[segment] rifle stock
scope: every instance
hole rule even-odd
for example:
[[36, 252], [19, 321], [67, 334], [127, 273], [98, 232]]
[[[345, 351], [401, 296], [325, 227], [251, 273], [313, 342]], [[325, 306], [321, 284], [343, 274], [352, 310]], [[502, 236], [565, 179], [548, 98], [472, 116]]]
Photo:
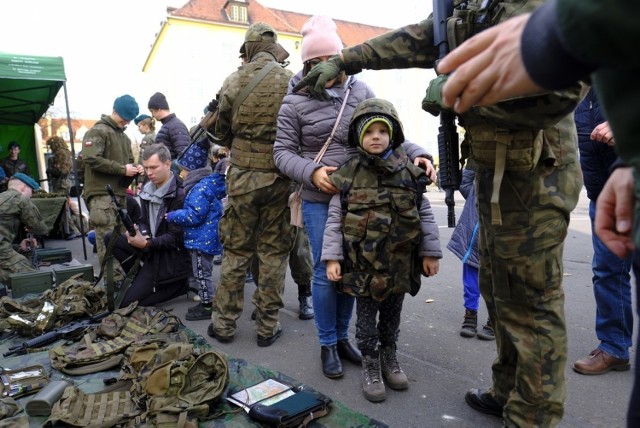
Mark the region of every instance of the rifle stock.
[[[456, 227], [454, 192], [459, 189], [461, 179], [461, 172], [459, 166], [459, 145], [454, 113], [444, 110], [440, 115], [440, 125], [438, 135], [439, 163], [440, 186], [445, 190], [445, 202], [448, 208], [448, 227]], [[449, 53], [446, 26], [448, 17], [453, 15], [453, 0], [433, 0], [434, 43], [438, 50], [440, 60]]]

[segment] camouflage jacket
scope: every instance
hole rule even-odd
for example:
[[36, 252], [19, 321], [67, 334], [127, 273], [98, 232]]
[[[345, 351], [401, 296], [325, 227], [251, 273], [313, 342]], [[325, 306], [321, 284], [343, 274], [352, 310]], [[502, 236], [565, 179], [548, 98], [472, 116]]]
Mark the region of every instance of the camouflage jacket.
[[359, 148], [359, 155], [353, 158], [331, 175], [332, 182], [341, 190], [331, 200], [323, 241], [322, 260], [342, 260], [343, 272], [342, 288], [346, 293], [356, 295], [368, 295], [380, 301], [390, 293], [408, 292], [415, 296], [420, 287], [423, 256], [442, 258], [438, 229], [428, 199], [423, 196], [427, 180], [423, 170], [413, 165], [402, 148], [396, 149], [387, 159], [367, 154]]
[[283, 98], [287, 92], [288, 84], [293, 74], [289, 71], [277, 65], [260, 81], [234, 112], [234, 104], [243, 90], [257, 73], [276, 59], [268, 52], [261, 52], [253, 56], [252, 61], [227, 77], [220, 91], [219, 114], [215, 127], [216, 136], [221, 139], [223, 144], [231, 149], [230, 166], [227, 173], [228, 181], [227, 193], [231, 196], [244, 194], [271, 185], [280, 175], [273, 160], [273, 146], [276, 136], [276, 127], [278, 114]]
[[93, 196], [108, 194], [105, 188], [105, 184], [110, 184], [117, 196], [124, 197], [126, 189], [130, 181], [125, 180], [126, 164], [133, 164], [133, 157], [130, 138], [124, 133], [124, 129], [119, 127], [109, 115], [102, 115], [101, 119], [86, 133], [83, 140], [84, 184], [84, 195], [87, 199]]
[[33, 234], [46, 234], [48, 229], [41, 216], [37, 208], [30, 199], [24, 196], [20, 192], [10, 189], [0, 194], [0, 242], [5, 242], [12, 243], [18, 234], [21, 223], [28, 228]]
[[[474, 107], [459, 118], [472, 141], [477, 133], [484, 139], [488, 134], [507, 133], [526, 131], [544, 131], [543, 146], [538, 158], [556, 165], [576, 162], [577, 158], [575, 133], [568, 129], [558, 129], [557, 125], [563, 118], [572, 113], [583, 95], [582, 87], [575, 85], [571, 90], [550, 92], [530, 97], [521, 97], [506, 101], [490, 107]], [[345, 48], [342, 52], [347, 73], [352, 74], [364, 69], [433, 68], [438, 57], [438, 50], [434, 45], [434, 33], [433, 16], [419, 23], [405, 26], [389, 32], [356, 46]], [[448, 20], [447, 32], [450, 46], [454, 47], [482, 29], [474, 26], [478, 16], [485, 13], [490, 27], [511, 17], [529, 12], [541, 4], [543, 0], [513, 0], [489, 2], [488, 10], [481, 9], [482, 0], [455, 0], [453, 17]], [[530, 138], [539, 137], [536, 133], [532, 132]], [[557, 138], [558, 133], [569, 138]]]

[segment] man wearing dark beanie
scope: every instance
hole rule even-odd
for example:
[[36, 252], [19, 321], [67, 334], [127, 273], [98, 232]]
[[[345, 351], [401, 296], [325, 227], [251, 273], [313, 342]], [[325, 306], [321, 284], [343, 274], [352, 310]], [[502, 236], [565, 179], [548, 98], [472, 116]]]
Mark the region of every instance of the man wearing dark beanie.
[[156, 143], [163, 143], [170, 151], [172, 160], [176, 160], [178, 157], [190, 143], [189, 131], [185, 124], [173, 113], [171, 113], [167, 100], [164, 94], [157, 92], [149, 98], [148, 107], [154, 119], [161, 122], [162, 125], [156, 136]]
[[[108, 115], [102, 115], [100, 120], [85, 134], [83, 141], [83, 154], [85, 179], [84, 194], [90, 213], [90, 222], [96, 230], [96, 244], [101, 264], [105, 256], [106, 248], [104, 244], [104, 236], [114, 228], [117, 223], [117, 211], [105, 187], [108, 183], [112, 188], [117, 198], [122, 206], [126, 206], [126, 190], [132, 182], [134, 176], [143, 173], [142, 165], [135, 165], [131, 147], [131, 141], [124, 131], [126, 127], [139, 113], [139, 108], [135, 99], [129, 95], [124, 95], [115, 99], [112, 113]], [[115, 275], [116, 280], [123, 279], [118, 271]]]

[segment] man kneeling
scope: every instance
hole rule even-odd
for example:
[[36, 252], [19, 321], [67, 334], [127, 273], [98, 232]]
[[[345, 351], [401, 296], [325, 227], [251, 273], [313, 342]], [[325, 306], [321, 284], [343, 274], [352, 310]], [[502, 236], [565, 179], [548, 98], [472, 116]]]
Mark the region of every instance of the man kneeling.
[[[152, 306], [169, 300], [186, 293], [188, 289], [187, 278], [191, 268], [189, 254], [183, 246], [183, 233], [181, 227], [167, 222], [166, 213], [183, 208], [184, 191], [171, 171], [171, 156], [169, 150], [162, 144], [149, 146], [143, 153], [142, 162], [149, 181], [145, 184], [139, 196], [142, 210], [142, 221], [137, 227], [139, 233], [132, 237], [128, 232], [118, 237], [111, 252], [128, 275], [140, 253], [142, 258], [142, 264], [130, 286], [126, 291], [120, 307], [124, 307], [135, 301], [144, 306]], [[111, 234], [105, 236], [105, 245], [108, 245]]]

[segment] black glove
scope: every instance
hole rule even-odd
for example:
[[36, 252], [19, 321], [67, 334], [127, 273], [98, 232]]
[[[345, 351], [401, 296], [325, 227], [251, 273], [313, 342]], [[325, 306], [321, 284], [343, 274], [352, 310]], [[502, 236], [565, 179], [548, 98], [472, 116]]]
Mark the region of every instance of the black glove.
[[345, 64], [339, 55], [335, 55], [328, 60], [320, 63], [313, 67], [303, 79], [293, 88], [293, 92], [296, 92], [301, 89], [308, 86], [310, 94], [315, 98], [320, 99], [329, 99], [329, 97], [325, 90], [326, 83], [337, 77], [341, 71], [345, 70]]
[[212, 99], [209, 103], [207, 107], [208, 111], [210, 112], [214, 112], [218, 107], [219, 102], [215, 99]]

